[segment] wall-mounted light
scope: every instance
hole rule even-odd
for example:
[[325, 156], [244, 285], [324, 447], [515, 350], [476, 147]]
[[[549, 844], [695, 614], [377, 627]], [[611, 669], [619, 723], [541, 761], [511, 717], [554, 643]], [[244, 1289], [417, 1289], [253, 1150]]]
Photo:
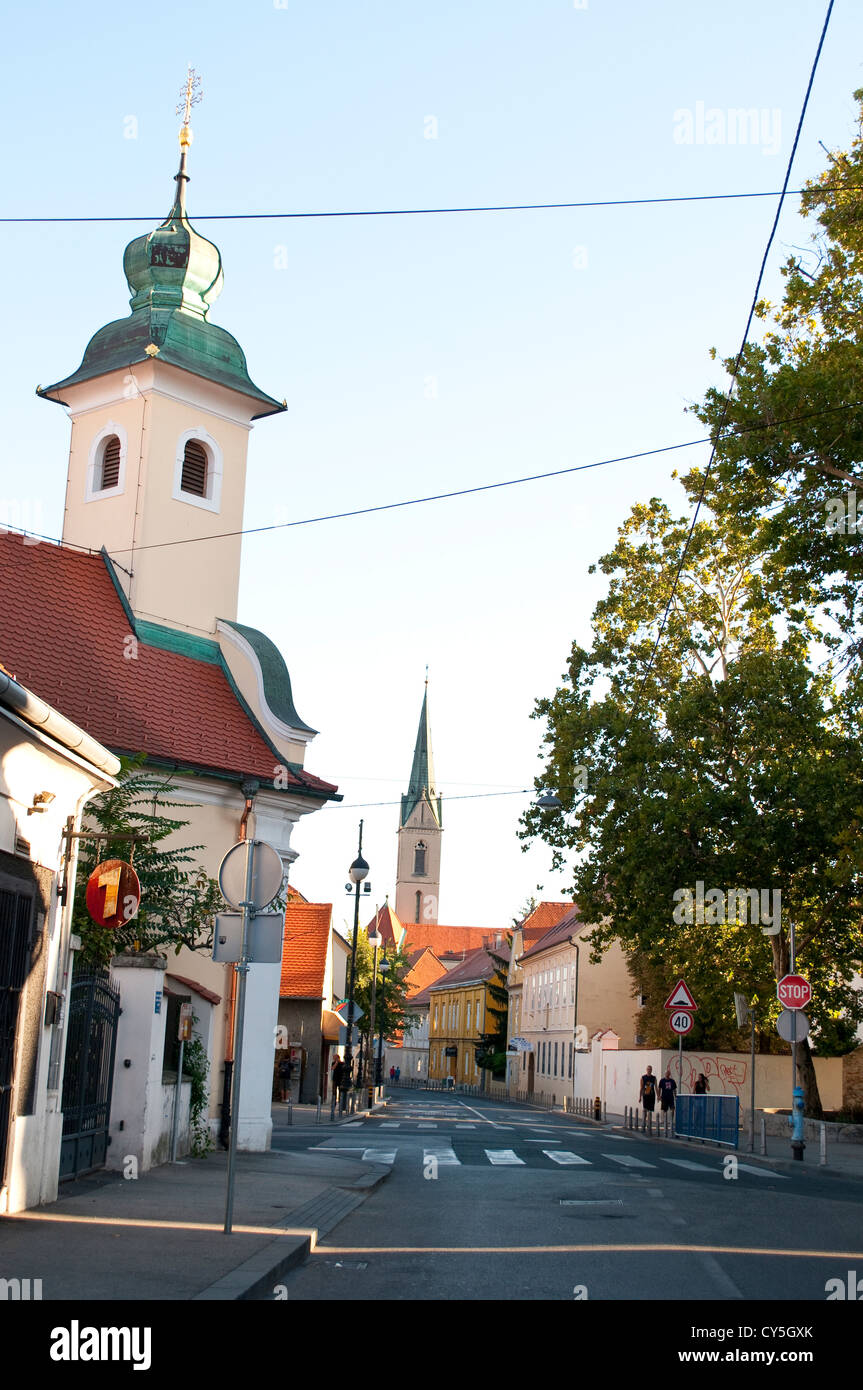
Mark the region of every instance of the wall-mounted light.
[[27, 816], [36, 813], [43, 813], [47, 808], [55, 799], [55, 794], [48, 791], [42, 791], [35, 794], [33, 798], [33, 803], [31, 807], [27, 809]]

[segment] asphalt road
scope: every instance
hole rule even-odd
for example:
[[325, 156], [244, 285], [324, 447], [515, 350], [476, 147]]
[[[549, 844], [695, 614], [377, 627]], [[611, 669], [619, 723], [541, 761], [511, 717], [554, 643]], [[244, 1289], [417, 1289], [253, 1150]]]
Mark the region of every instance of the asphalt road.
[[825, 1282], [863, 1268], [863, 1182], [806, 1171], [783, 1172], [739, 1155], [734, 1177], [725, 1151], [648, 1139], [537, 1110], [421, 1092], [402, 1093], [382, 1112], [338, 1127], [275, 1130], [273, 1147], [348, 1152], [391, 1167], [391, 1176], [320, 1244], [306, 1263], [286, 1278], [288, 1300], [482, 1300], [486, 1299], [623, 1300], [797, 1300], [825, 1302]]

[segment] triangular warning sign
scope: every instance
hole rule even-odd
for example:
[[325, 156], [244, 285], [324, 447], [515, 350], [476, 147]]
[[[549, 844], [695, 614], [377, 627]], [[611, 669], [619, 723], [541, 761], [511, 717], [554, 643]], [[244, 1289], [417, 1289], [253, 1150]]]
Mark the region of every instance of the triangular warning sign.
[[677, 1009], [687, 1009], [696, 1010], [697, 1006], [684, 980], [680, 979], [663, 1007], [670, 1010]]

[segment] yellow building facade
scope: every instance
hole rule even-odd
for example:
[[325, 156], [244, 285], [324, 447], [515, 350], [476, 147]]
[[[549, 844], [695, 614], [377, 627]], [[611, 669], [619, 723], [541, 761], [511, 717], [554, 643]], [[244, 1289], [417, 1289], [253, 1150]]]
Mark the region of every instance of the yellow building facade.
[[[483, 947], [468, 954], [462, 963], [429, 989], [429, 1075], [431, 1079], [444, 1080], [451, 1077], [455, 1084], [475, 1085], [480, 1081], [480, 1071], [476, 1062], [476, 1052], [484, 1035], [495, 1033], [499, 1015], [490, 991], [490, 985], [503, 986], [505, 982], [489, 952]], [[502, 956], [508, 954], [507, 946], [496, 946], [494, 950]]]

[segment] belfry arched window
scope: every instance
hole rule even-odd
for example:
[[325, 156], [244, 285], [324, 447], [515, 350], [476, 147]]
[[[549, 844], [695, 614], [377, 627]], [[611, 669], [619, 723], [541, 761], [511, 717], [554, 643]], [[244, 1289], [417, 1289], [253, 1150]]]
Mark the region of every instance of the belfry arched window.
[[97, 471], [97, 490], [101, 491], [118, 486], [119, 481], [121, 452], [121, 442], [117, 434], [112, 434], [103, 439], [100, 449], [99, 467]]
[[205, 447], [198, 439], [188, 439], [185, 444], [181, 477], [181, 491], [200, 497], [207, 497], [209, 457]]
[[414, 874], [419, 875], [426, 875], [426, 846], [424, 842], [418, 842], [415, 848], [414, 861]]
[[420, 923], [421, 897], [421, 893], [418, 889], [415, 896], [416, 901], [415, 904], [415, 923]]

